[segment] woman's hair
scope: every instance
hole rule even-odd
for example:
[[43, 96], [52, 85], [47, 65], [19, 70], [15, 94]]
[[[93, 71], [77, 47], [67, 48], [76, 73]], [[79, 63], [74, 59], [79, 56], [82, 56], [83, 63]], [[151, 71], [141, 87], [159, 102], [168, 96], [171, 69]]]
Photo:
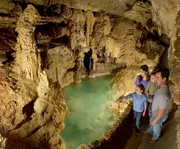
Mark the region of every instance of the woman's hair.
[[141, 69], [146, 72], [149, 72], [149, 69], [147, 65], [141, 65], [140, 68]]
[[[149, 81], [150, 79], [149, 71], [149, 67], [146, 65], [142, 65], [141, 64], [140, 69], [144, 71], [146, 76], [146, 80]], [[143, 78], [140, 74], [139, 81], [140, 82], [141, 82]]]
[[143, 85], [144, 84], [140, 84], [136, 85], [139, 89], [143, 91], [144, 94], [145, 88]]

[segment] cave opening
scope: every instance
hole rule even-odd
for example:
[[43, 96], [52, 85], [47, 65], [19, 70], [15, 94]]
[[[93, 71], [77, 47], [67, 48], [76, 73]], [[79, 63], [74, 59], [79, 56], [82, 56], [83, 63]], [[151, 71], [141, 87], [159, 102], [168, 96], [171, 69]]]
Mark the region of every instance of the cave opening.
[[93, 69], [93, 62], [92, 53], [92, 49], [88, 50], [90, 51], [84, 53], [84, 66], [86, 70], [87, 75], [91, 75], [90, 74]]

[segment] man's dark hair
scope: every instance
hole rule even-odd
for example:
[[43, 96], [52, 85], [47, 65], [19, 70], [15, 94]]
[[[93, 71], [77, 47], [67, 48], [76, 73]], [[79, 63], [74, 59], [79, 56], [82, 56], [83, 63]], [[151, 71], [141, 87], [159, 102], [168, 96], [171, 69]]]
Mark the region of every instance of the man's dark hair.
[[139, 88], [141, 89], [139, 90], [143, 90], [144, 93], [145, 89], [145, 88], [143, 84], [137, 84], [139, 85], [135, 85]]
[[154, 72], [151, 72], [150, 76], [157, 74], [156, 73], [156, 71], [152, 71]]
[[166, 83], [168, 81], [170, 73], [168, 68], [160, 68], [155, 72], [158, 73], [160, 72], [161, 73], [161, 77], [164, 78], [166, 78]]

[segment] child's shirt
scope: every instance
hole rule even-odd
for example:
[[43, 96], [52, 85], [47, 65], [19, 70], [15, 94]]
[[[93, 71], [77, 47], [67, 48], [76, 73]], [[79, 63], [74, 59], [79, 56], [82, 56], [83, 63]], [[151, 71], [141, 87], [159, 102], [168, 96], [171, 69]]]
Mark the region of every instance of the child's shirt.
[[158, 85], [155, 83], [151, 81], [148, 81], [147, 86], [145, 90], [145, 93], [150, 95], [154, 95], [155, 91], [158, 89]]
[[136, 77], [135, 84], [136, 85], [143, 84], [143, 85], [146, 89], [147, 84], [147, 80], [143, 80], [143, 78], [140, 82], [140, 79], [141, 75], [139, 75]]
[[134, 93], [130, 94], [124, 97], [127, 99], [133, 98], [133, 110], [137, 112], [143, 112], [145, 107], [147, 106], [147, 98], [145, 94], [140, 95], [142, 96], [138, 95], [135, 91]]

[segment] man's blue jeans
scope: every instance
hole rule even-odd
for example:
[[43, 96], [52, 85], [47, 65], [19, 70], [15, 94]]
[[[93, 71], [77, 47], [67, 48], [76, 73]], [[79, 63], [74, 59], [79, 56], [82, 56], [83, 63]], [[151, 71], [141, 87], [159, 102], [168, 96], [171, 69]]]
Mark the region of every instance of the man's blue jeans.
[[160, 136], [162, 128], [163, 121], [164, 122], [167, 120], [168, 116], [168, 114], [164, 116], [158, 120], [155, 126], [152, 126], [151, 123], [154, 119], [156, 117], [152, 116], [151, 116], [150, 120], [150, 124], [148, 129], [147, 130], [148, 132], [152, 134], [152, 139], [157, 140]]
[[142, 112], [138, 112], [134, 111], [134, 116], [136, 119], [136, 126], [140, 131], [140, 122], [142, 114]]

